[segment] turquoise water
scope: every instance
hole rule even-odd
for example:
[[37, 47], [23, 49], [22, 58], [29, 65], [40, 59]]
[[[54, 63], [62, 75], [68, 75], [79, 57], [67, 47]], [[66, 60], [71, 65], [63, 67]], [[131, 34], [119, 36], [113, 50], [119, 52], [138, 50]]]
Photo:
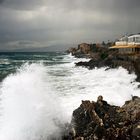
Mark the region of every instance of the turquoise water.
[[35, 63], [43, 63], [45, 65], [53, 65], [57, 64], [68, 63], [63, 61], [62, 62], [63, 57], [67, 54], [66, 53], [52, 52], [4, 52], [6, 53], [2, 52], [0, 54], [0, 81], [4, 78], [9, 74], [11, 73], [15, 73], [17, 69], [21, 67], [21, 65], [25, 64], [26, 63], [30, 63], [28, 64]]

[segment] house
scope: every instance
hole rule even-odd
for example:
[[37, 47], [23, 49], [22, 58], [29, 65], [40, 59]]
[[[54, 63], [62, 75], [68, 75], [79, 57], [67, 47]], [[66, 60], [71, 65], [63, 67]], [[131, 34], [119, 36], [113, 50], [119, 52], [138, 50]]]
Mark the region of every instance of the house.
[[79, 51], [85, 54], [87, 54], [91, 51], [91, 47], [90, 44], [84, 43], [78, 45], [78, 50], [81, 50]]
[[135, 55], [140, 55], [140, 34], [134, 34], [136, 35], [124, 36], [120, 39], [117, 41], [116, 41], [114, 46], [110, 47], [110, 49], [118, 49], [118, 50], [120, 54]]

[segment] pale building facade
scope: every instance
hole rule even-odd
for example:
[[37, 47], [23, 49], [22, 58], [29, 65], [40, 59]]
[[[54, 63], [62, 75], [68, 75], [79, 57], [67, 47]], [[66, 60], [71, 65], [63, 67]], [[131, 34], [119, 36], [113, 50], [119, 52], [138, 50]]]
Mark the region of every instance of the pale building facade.
[[120, 54], [132, 54], [130, 55], [136, 54], [140, 54], [140, 34], [135, 34], [137, 35], [126, 36], [122, 37], [122, 38], [115, 42], [115, 46], [110, 47], [110, 49], [118, 49]]
[[87, 54], [89, 53], [91, 49], [90, 44], [84, 43], [80, 44], [79, 43], [78, 48], [79, 50], [84, 53]]

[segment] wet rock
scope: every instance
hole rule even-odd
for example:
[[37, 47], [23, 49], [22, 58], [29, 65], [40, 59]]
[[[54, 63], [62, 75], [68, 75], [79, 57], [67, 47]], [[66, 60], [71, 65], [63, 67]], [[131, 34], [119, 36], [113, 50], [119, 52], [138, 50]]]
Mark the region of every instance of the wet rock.
[[68, 136], [68, 139], [77, 140], [139, 140], [140, 138], [140, 98], [136, 96], [133, 96], [131, 100], [126, 102], [125, 103], [122, 107], [109, 105], [106, 101], [104, 101], [102, 96], [99, 96], [96, 102], [92, 102], [88, 100], [84, 101], [82, 101], [81, 105], [75, 110], [73, 112], [71, 124], [71, 130], [69, 131], [73, 130], [73, 134]]
[[140, 138], [140, 124], [138, 125], [133, 129], [132, 134], [134, 140], [139, 140]]

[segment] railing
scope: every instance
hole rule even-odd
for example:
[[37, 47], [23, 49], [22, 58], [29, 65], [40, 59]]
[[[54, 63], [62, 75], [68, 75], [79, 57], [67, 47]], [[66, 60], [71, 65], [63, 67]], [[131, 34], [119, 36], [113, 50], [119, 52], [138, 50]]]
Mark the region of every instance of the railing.
[[128, 45], [140, 45], [140, 42], [128, 42]]
[[130, 42], [122, 41], [119, 41], [115, 42], [116, 47], [117, 46], [121, 45], [121, 46], [134, 45], [140, 45], [140, 42]]
[[124, 46], [128, 44], [126, 41], [119, 41], [115, 42], [115, 45], [119, 46], [120, 45]]

